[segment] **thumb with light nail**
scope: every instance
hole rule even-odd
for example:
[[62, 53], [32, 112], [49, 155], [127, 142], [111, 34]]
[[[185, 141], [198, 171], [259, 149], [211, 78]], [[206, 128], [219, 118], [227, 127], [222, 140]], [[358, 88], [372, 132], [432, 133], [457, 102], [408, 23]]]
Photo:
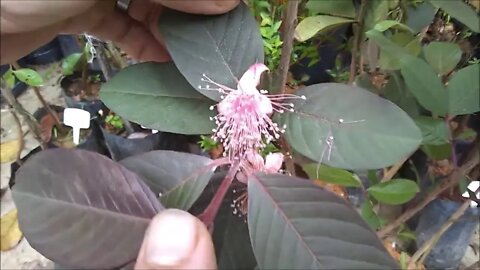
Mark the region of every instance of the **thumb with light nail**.
[[198, 219], [187, 212], [176, 209], [167, 209], [153, 218], [147, 230], [134, 269], [217, 269], [214, 247], [211, 236], [203, 223]]

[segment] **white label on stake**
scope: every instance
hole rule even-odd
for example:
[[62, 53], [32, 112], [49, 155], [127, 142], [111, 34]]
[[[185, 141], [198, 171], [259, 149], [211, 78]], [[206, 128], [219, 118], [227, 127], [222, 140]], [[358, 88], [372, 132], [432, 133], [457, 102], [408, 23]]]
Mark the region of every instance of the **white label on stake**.
[[90, 126], [90, 114], [88, 111], [76, 108], [67, 108], [64, 110], [64, 114], [63, 116], [65, 125], [72, 127], [73, 131], [73, 142], [77, 145], [79, 144], [80, 134], [80, 129], [88, 129]]

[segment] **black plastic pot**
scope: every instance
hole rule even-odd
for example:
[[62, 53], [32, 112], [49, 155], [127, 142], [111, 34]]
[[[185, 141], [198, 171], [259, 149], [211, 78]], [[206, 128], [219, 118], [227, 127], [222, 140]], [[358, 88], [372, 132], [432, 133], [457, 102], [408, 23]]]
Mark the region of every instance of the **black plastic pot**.
[[17, 61], [20, 66], [25, 67], [35, 65], [44, 65], [52, 63], [60, 60], [69, 55], [73, 53], [81, 52], [82, 50], [74, 35], [59, 35], [52, 40], [46, 44], [40, 47], [35, 50]]
[[55, 37], [53, 40], [30, 53], [17, 61], [20, 66], [24, 67], [34, 65], [44, 65], [52, 63], [61, 60], [64, 56], [60, 47], [57, 39]]
[[[65, 77], [61, 80], [60, 84], [63, 91], [62, 92], [63, 97], [66, 103], [68, 108], [77, 108], [89, 111], [92, 116], [97, 116], [100, 110], [102, 110], [104, 114], [108, 113], [108, 109], [103, 103], [103, 102], [97, 99], [91, 99], [93, 100], [86, 99], [78, 100], [74, 98], [70, 95], [68, 90], [72, 84], [78, 81], [81, 77], [81, 73], [75, 73]], [[95, 73], [91, 73], [89, 74], [95, 75]]]
[[[473, 234], [479, 222], [478, 216], [480, 213], [479, 208], [469, 208], [462, 217], [447, 230], [431, 251], [424, 262], [428, 269], [457, 269], [462, 259], [469, 244]], [[450, 217], [456, 210], [460, 207], [461, 203], [448, 200], [435, 199], [423, 209], [420, 216], [418, 225], [415, 231], [416, 235], [416, 240], [417, 246], [421, 246], [426, 241], [430, 239], [433, 235]]]
[[[317, 48], [319, 58], [319, 62], [309, 67], [310, 58], [305, 58], [291, 66], [290, 70], [293, 76], [297, 80], [301, 80], [303, 76], [308, 76], [310, 78], [303, 83], [306, 85], [310, 85], [320, 83], [330, 82], [332, 78], [327, 72], [328, 69], [334, 69], [337, 56], [341, 53], [338, 48], [347, 41], [346, 37], [349, 33], [350, 27], [340, 27], [329, 35], [331, 38], [331, 42], [324, 42], [319, 46]], [[349, 63], [349, 55], [345, 55], [342, 65], [346, 67]], [[311, 42], [317, 43], [319, 41], [314, 39]]]
[[83, 49], [80, 45], [75, 35], [60, 35], [56, 37], [56, 38], [61, 51], [62, 51], [63, 57], [66, 57], [72, 54], [81, 52], [84, 50]]

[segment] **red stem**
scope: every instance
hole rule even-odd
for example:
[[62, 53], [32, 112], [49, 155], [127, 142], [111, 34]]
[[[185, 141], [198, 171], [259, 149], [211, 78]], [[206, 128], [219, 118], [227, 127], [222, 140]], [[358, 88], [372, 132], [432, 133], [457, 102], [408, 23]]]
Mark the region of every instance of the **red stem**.
[[230, 168], [227, 174], [223, 180], [211, 201], [207, 207], [198, 217], [207, 227], [211, 231], [214, 221], [217, 215], [223, 200], [238, 170], [240, 165], [240, 161], [236, 161]]

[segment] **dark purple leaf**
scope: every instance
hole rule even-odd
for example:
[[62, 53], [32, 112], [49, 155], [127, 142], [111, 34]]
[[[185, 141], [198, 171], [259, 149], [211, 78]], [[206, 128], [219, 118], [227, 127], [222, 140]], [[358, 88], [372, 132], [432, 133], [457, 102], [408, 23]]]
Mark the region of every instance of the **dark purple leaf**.
[[261, 175], [250, 178], [248, 186], [249, 199], [248, 214], [248, 222], [252, 244], [258, 264], [261, 269], [398, 269], [399, 267], [383, 246], [381, 242], [357, 212], [344, 200], [332, 193], [326, 191], [307, 180], [283, 175]]
[[161, 201], [166, 208], [176, 208], [184, 210], [188, 210], [202, 193], [208, 183], [217, 166], [211, 166], [212, 160], [206, 157], [192, 154], [171, 151], [157, 150], [130, 157], [121, 161], [124, 166], [138, 174], [152, 190], [155, 194], [159, 194]]
[[18, 209], [18, 216], [21, 229], [28, 241], [35, 249], [48, 258], [62, 265], [77, 268], [96, 269], [114, 268], [135, 260], [145, 232], [151, 218], [163, 208], [155, 196], [139, 177], [122, 166], [103, 156], [89, 151], [79, 150], [54, 149], [42, 152], [29, 159], [17, 172], [16, 184], [13, 189], [13, 197]]

